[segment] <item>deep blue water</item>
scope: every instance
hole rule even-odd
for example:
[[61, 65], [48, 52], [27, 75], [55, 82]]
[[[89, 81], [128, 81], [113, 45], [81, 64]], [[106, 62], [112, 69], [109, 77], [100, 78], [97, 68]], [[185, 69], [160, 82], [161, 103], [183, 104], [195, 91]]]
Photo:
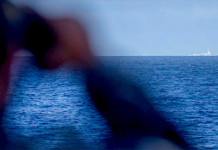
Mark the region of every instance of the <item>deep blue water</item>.
[[[30, 58], [22, 59], [20, 56], [14, 64], [12, 70], [12, 88], [8, 94], [10, 103], [9, 104], [5, 119], [5, 128], [10, 138], [16, 141], [19, 139], [25, 141], [30, 146], [34, 148], [63, 148], [67, 145], [74, 147], [79, 143], [85, 143], [82, 145], [92, 145], [93, 148], [104, 148], [104, 139], [111, 136], [106, 122], [93, 105], [88, 93], [87, 93], [83, 75], [79, 67], [66, 65], [57, 70], [51, 71], [41, 70], [34, 66]], [[218, 57], [99, 57], [105, 64], [116, 67], [142, 88], [142, 90], [147, 92], [152, 99], [152, 101], [162, 116], [175, 125], [180, 133], [192, 144], [192, 148], [205, 149], [207, 148], [218, 149], [218, 61]], [[17, 74], [15, 70], [19, 70]]]

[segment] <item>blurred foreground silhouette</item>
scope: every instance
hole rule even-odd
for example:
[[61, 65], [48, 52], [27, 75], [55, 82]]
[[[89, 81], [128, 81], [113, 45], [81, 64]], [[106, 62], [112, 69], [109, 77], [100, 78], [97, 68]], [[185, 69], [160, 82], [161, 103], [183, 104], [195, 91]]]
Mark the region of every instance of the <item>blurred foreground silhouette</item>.
[[[172, 125], [166, 121], [160, 116], [149, 102], [149, 100], [139, 87], [138, 87], [124, 75], [123, 75], [116, 69], [107, 67], [96, 60], [91, 51], [87, 35], [85, 30], [78, 20], [64, 18], [56, 19], [45, 19], [30, 8], [17, 8], [5, 0], [1, 0], [0, 19], [1, 26], [0, 31], [0, 46], [1, 50], [0, 87], [0, 143], [0, 149], [28, 149], [25, 144], [13, 143], [9, 141], [2, 125], [2, 119], [7, 104], [6, 100], [6, 96], [9, 86], [10, 74], [9, 70], [12, 62], [14, 53], [21, 48], [27, 49], [32, 52], [36, 60], [38, 67], [46, 69], [54, 69], [71, 60], [81, 65], [85, 72], [87, 88], [89, 92], [94, 104], [106, 119], [113, 132], [113, 137], [107, 141], [107, 149], [177, 149], [186, 148], [187, 144], [181, 136], [176, 131]], [[89, 147], [83, 147], [82, 145], [78, 145], [77, 149], [89, 149]]]

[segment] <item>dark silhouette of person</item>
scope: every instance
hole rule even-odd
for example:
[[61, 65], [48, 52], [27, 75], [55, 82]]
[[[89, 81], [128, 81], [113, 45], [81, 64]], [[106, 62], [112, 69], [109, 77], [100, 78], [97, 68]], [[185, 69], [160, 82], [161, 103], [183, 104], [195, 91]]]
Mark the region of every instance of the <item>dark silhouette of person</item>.
[[[34, 54], [38, 66], [47, 69], [55, 68], [64, 63], [70, 60], [73, 60], [80, 64], [85, 70], [87, 89], [92, 97], [93, 103], [107, 120], [113, 132], [113, 137], [108, 141], [107, 148], [110, 149], [171, 149], [176, 149], [187, 148], [187, 143], [176, 131], [172, 125], [165, 120], [158, 114], [149, 101], [149, 100], [139, 87], [116, 69], [107, 67], [101, 64], [92, 53], [91, 50], [86, 32], [83, 26], [75, 19], [69, 19], [65, 18], [49, 20], [44, 18], [29, 8], [20, 9], [15, 7], [6, 1], [1, 0], [0, 18], [1, 22], [0, 35], [1, 58], [0, 79], [0, 94], [0, 149], [14, 149], [18, 148], [17, 145], [10, 144], [2, 126], [2, 119], [6, 105], [6, 96], [9, 84], [10, 75], [9, 70], [13, 57], [14, 52], [18, 50], [21, 47], [28, 49]], [[15, 12], [21, 15], [13, 14]], [[13, 13], [7, 15], [8, 12]]]

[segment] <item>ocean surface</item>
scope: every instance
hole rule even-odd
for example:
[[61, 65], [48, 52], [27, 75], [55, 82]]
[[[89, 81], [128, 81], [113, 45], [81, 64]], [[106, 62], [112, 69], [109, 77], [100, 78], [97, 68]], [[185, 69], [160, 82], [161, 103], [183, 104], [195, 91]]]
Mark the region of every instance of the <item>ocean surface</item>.
[[[12, 67], [11, 88], [8, 94], [9, 104], [4, 120], [5, 129], [11, 139], [15, 141], [24, 142], [31, 148], [38, 149], [73, 148], [80, 146], [90, 146], [93, 148], [104, 148], [104, 140], [111, 136], [110, 130], [105, 120], [96, 109], [91, 100], [86, 90], [86, 85], [82, 71], [78, 66], [65, 65], [59, 69], [51, 71], [38, 69], [32, 61], [33, 57], [17, 57]], [[154, 105], [162, 116], [176, 126], [178, 130], [191, 144], [191, 148], [204, 149], [218, 149], [218, 57], [173, 57], [98, 57], [104, 64], [115, 67], [141, 87], [142, 90], [148, 93]]]

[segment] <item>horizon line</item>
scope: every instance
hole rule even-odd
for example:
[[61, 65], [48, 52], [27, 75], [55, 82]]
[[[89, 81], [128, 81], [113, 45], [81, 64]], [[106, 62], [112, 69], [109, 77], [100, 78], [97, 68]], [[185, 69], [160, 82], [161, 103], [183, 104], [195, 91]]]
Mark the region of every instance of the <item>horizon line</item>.
[[[218, 56], [218, 55], [204, 55], [206, 56], [202, 55], [196, 55], [198, 56], [189, 55], [95, 55], [95, 57], [168, 57], [172, 56], [177, 57], [187, 57], [185, 56], [190, 57], [206, 57], [204, 56], [208, 57], [211, 56], [215, 57], [213, 56]], [[15, 57], [34, 57], [34, 55], [15, 55]]]

